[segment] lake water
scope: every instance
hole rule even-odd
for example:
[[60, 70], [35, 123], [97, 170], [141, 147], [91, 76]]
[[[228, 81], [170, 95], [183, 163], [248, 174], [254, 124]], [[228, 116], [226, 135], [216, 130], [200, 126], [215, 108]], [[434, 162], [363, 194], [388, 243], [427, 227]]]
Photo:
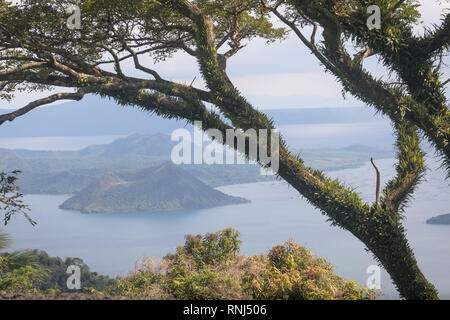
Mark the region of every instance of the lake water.
[[[32, 216], [39, 224], [33, 228], [23, 217], [16, 216], [5, 229], [14, 239], [10, 250], [31, 248], [45, 250], [51, 255], [65, 257], [69, 256], [80, 257], [96, 272], [111, 275], [125, 275], [133, 269], [137, 260], [143, 257], [162, 257], [184, 243], [183, 235], [212, 232], [231, 226], [242, 233], [242, 252], [247, 254], [266, 253], [273, 246], [292, 238], [298, 243], [311, 249], [313, 253], [329, 260], [337, 267], [336, 273], [365, 285], [367, 277], [366, 270], [370, 265], [376, 264], [369, 253], [365, 252], [363, 245], [348, 232], [331, 226], [324, 217], [284, 182], [266, 182], [220, 187], [222, 192], [251, 199], [252, 203], [200, 210], [165, 213], [89, 214], [59, 210], [58, 206], [68, 197], [44, 195], [27, 195], [24, 200], [32, 207]], [[448, 182], [443, 181], [444, 172], [437, 170], [429, 170], [427, 176], [427, 181], [420, 185], [411, 206], [407, 211], [405, 223], [411, 243], [423, 272], [432, 283], [436, 285], [442, 298], [450, 299], [450, 226], [427, 225], [425, 221], [432, 216], [449, 213], [450, 202]], [[375, 175], [370, 163], [360, 168], [336, 171], [328, 174], [355, 188], [365, 200], [374, 201], [375, 185]], [[394, 174], [394, 159], [377, 161], [384, 182]], [[382, 278], [383, 298], [398, 298], [387, 274], [383, 271]], [[428, 160], [428, 167], [437, 168], [436, 161]]]

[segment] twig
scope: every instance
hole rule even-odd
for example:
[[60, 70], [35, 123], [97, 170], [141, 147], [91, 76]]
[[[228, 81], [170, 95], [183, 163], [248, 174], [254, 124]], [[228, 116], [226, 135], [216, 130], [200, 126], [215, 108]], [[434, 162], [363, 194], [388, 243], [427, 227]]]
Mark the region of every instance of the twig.
[[377, 207], [379, 206], [380, 198], [380, 188], [381, 184], [380, 173], [377, 167], [374, 162], [373, 158], [371, 158], [371, 162], [376, 171], [377, 176], [376, 183], [376, 203]]

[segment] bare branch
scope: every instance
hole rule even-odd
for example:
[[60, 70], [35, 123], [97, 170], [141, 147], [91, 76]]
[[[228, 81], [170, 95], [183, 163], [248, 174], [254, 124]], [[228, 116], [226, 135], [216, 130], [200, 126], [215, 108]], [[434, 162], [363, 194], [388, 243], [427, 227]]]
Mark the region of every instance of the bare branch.
[[[139, 60], [138, 55], [135, 51], [135, 50], [131, 48], [127, 42], [121, 37], [117, 31], [113, 28], [113, 32], [116, 37], [118, 37], [125, 49], [130, 53], [133, 58], [134, 64], [136, 69], [140, 70], [153, 76], [157, 81], [161, 81], [163, 80], [159, 74], [155, 71], [146, 67], [142, 66]], [[116, 64], [120, 63], [118, 58], [116, 58], [116, 60]]]
[[85, 94], [81, 92], [75, 93], [60, 93], [52, 95], [48, 97], [37, 100], [30, 103], [24, 107], [17, 110], [13, 112], [6, 114], [0, 115], [0, 125], [7, 121], [12, 121], [16, 118], [21, 116], [27, 113], [40, 106], [52, 103], [59, 100], [81, 100]]
[[362, 63], [363, 60], [371, 56], [375, 55], [375, 51], [374, 50], [370, 48], [366, 48], [357, 53], [354, 57], [354, 61], [357, 65], [358, 64]]
[[6, 76], [23, 72], [23, 71], [37, 68], [42, 67], [48, 65], [48, 62], [33, 62], [35, 63], [31, 63], [20, 65], [13, 69], [3, 70], [5, 71], [0, 71], [0, 76]]
[[375, 169], [376, 173], [376, 200], [375, 202], [377, 207], [379, 207], [380, 201], [380, 193], [381, 183], [380, 172], [376, 165], [375, 164], [373, 158], [370, 159], [370, 160], [372, 164]]
[[118, 55], [114, 52], [114, 50], [110, 48], [105, 45], [100, 45], [100, 47], [104, 49], [110, 53], [114, 60], [115, 69], [119, 77], [124, 78], [125, 78], [125, 76], [123, 72], [121, 67], [120, 62]]

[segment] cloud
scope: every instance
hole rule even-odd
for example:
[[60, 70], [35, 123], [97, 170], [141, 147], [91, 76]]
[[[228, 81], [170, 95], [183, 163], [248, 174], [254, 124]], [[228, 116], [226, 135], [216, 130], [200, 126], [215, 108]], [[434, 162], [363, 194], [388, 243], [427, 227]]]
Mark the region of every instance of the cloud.
[[421, 20], [424, 22], [415, 29], [422, 31], [424, 26], [428, 26], [432, 24], [439, 24], [443, 13], [449, 13], [450, 5], [450, 1], [446, 0], [428, 0], [424, 1], [420, 1], [421, 5], [419, 9], [421, 13]]
[[[19, 109], [36, 100], [44, 98], [57, 93], [71, 92], [75, 92], [75, 90], [68, 88], [56, 88], [49, 91], [38, 92], [24, 93], [17, 92], [13, 100], [8, 103], [4, 99], [0, 105], [0, 109]], [[52, 105], [61, 104], [66, 102], [70, 100], [60, 100], [41, 107], [46, 107]]]
[[297, 73], [263, 74], [245, 76], [232, 78], [233, 81], [236, 85], [244, 94], [278, 96], [289, 96], [293, 95], [308, 96], [337, 97], [341, 95], [341, 87], [336, 81], [334, 77], [329, 74], [324, 72], [318, 73], [312, 73]]

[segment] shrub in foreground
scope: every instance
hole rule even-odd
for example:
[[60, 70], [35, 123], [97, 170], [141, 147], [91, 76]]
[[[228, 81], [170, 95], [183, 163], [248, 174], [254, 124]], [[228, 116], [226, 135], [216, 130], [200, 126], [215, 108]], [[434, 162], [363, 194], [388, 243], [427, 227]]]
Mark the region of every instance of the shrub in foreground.
[[240, 233], [232, 229], [226, 229], [215, 233], [209, 233], [205, 235], [187, 235], [185, 245], [177, 248], [176, 253], [167, 255], [160, 262], [150, 259], [142, 261], [142, 267], [126, 277], [120, 278], [118, 284], [109, 288], [108, 293], [136, 298], [213, 300], [224, 299], [294, 299], [298, 300], [313, 299], [369, 299], [373, 297], [373, 292], [355, 282], [349, 281], [335, 274], [332, 265], [322, 258], [317, 258], [308, 250], [290, 241], [272, 248], [267, 255], [240, 256]]

